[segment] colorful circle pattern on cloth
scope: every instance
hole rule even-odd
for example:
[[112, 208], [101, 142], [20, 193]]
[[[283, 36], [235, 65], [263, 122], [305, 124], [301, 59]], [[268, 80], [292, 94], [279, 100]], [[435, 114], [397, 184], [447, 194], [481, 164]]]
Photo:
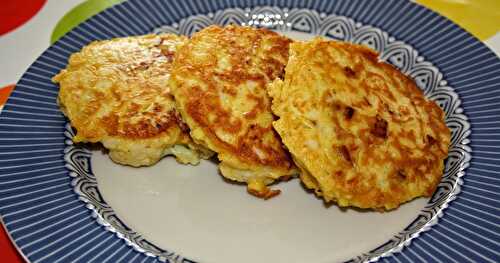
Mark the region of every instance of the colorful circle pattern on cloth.
[[51, 47], [30, 67], [14, 90], [0, 117], [0, 212], [11, 235], [28, 259], [35, 262], [105, 262], [158, 262], [160, 258], [147, 256], [130, 248], [126, 242], [101, 226], [74, 192], [71, 178], [64, 159], [66, 120], [59, 111], [56, 101], [58, 89], [49, 79], [65, 66], [68, 56], [92, 40], [122, 36], [144, 34], [164, 25], [172, 25], [191, 15], [215, 13], [219, 10], [237, 7], [274, 6], [309, 9], [322, 13], [348, 17], [363, 24], [379, 28], [416, 49], [421, 56], [435, 65], [462, 100], [462, 106], [472, 126], [472, 131], [469, 137], [473, 155], [462, 186], [462, 192], [430, 231], [424, 232], [401, 252], [382, 259], [380, 261], [500, 261], [500, 225], [498, 221], [500, 204], [498, 162], [500, 155], [500, 134], [494, 132], [499, 129], [500, 105], [497, 100], [500, 96], [500, 60], [479, 41], [446, 19], [422, 7], [406, 1], [393, 1], [389, 4], [378, 1], [323, 1], [300, 3], [293, 1], [227, 1], [223, 2], [189, 1], [178, 4], [172, 1], [130, 1], [113, 7], [93, 17], [70, 32]]

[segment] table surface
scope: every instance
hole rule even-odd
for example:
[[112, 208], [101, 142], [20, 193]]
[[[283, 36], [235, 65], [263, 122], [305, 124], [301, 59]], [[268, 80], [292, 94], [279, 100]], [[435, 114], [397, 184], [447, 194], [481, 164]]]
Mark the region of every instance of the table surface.
[[[29, 66], [45, 49], [72, 28], [87, 18], [114, 4], [121, 2], [121, 0], [70, 0], [64, 1], [48, 0], [5, 0], [1, 2], [0, 17], [3, 21], [0, 25], [0, 56], [2, 60], [0, 67], [0, 110], [7, 99], [14, 85]], [[418, 0], [417, 2], [449, 18], [467, 30], [486, 43], [500, 57], [500, 0]], [[11, 242], [3, 227], [0, 227], [0, 258], [2, 262], [11, 262], [16, 263], [25, 262]]]

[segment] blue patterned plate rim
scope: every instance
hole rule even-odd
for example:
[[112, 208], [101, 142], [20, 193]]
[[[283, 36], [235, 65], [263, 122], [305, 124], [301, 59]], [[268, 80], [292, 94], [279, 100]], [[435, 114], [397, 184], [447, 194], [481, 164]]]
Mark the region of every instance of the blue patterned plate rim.
[[[210, 15], [229, 8], [253, 8], [262, 6], [279, 7], [283, 10], [302, 9], [315, 10], [320, 17], [335, 14], [387, 32], [395, 39], [403, 41], [419, 52], [422, 60], [429, 61], [442, 73], [440, 86], [453, 87], [452, 93], [458, 94], [455, 114], [466, 114], [471, 125], [460, 137], [462, 150], [469, 153], [471, 146], [474, 154], [469, 163], [462, 160], [458, 173], [467, 167], [467, 175], [461, 179], [457, 178], [452, 188], [463, 190], [449, 206], [437, 225], [427, 232], [419, 232], [419, 238], [412, 240], [412, 244], [400, 252], [380, 259], [384, 261], [498, 261], [500, 257], [499, 191], [498, 164], [500, 157], [500, 133], [495, 133], [500, 127], [500, 83], [500, 59], [479, 41], [448, 20], [418, 5], [404, 1], [393, 1], [389, 4], [381, 1], [334, 1], [330, 2], [264, 1], [227, 1], [223, 3], [209, 3], [194, 0], [181, 3], [155, 0], [141, 2], [132, 0], [108, 9], [84, 22], [44, 52], [22, 77], [0, 117], [0, 212], [11, 236], [26, 257], [33, 262], [112, 260], [153, 262], [166, 259], [159, 257], [150, 257], [130, 248], [130, 241], [125, 242], [107, 230], [116, 231], [113, 227], [102, 228], [99, 212], [89, 216], [88, 203], [82, 202], [73, 190], [74, 181], [69, 175], [68, 162], [64, 160], [69, 142], [65, 137], [70, 132], [55, 102], [57, 87], [50, 82], [50, 77], [65, 65], [68, 56], [90, 40], [121, 36], [143, 34], [166, 25], [174, 25], [185, 18], [199, 14]], [[191, 262], [174, 253], [169, 260]], [[379, 257], [367, 257], [363, 255], [353, 260], [373, 260]], [[95, 255], [88, 251], [102, 251]]]

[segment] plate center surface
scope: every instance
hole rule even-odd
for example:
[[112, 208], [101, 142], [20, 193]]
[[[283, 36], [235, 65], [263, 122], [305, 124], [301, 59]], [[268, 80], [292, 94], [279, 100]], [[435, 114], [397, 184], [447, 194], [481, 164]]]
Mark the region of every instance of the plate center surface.
[[280, 195], [270, 200], [264, 201], [247, 194], [245, 186], [225, 182], [218, 173], [216, 164], [209, 161], [203, 161], [197, 166], [180, 165], [171, 157], [165, 158], [154, 166], [145, 168], [133, 168], [114, 164], [107, 156], [95, 150], [92, 157], [93, 170], [96, 176], [101, 194], [123, 222], [128, 226], [141, 234], [149, 241], [160, 247], [197, 261], [218, 263], [233, 262], [274, 262], [335, 262], [348, 259], [370, 250], [384, 243], [404, 228], [416, 217], [427, 201], [422, 198], [406, 204], [394, 211], [383, 213], [350, 209], [343, 210], [334, 205], [327, 208], [320, 199], [305, 190], [297, 179], [276, 186], [283, 191]]

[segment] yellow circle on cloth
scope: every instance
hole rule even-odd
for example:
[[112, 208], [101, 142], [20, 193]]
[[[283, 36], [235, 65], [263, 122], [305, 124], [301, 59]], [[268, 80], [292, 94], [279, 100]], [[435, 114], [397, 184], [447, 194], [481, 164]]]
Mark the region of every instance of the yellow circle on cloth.
[[493, 36], [500, 31], [500, 0], [416, 0], [416, 2], [421, 4], [424, 6], [437, 12], [453, 21], [477, 37], [481, 40], [485, 40]]

